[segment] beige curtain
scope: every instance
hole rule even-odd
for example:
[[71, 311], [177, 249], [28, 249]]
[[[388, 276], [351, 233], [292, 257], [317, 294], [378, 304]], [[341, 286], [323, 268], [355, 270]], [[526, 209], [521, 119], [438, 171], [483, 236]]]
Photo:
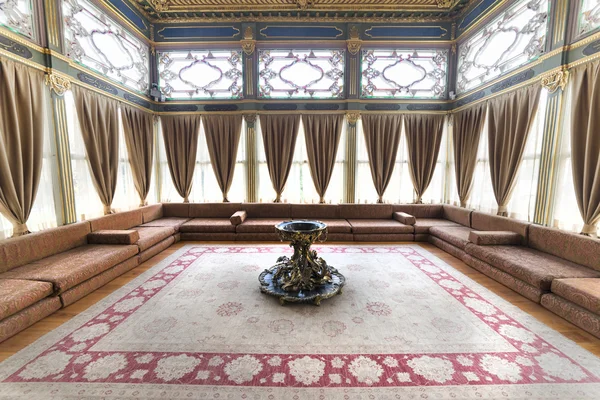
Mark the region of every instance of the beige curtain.
[[36, 195], [41, 174], [43, 155], [43, 143], [44, 121], [41, 117], [44, 113], [44, 76], [42, 72], [35, 70], [24, 65], [0, 58], [0, 211], [13, 225], [13, 236], [19, 236], [29, 233], [26, 223], [29, 217]]
[[124, 136], [129, 156], [133, 174], [134, 185], [140, 197], [140, 206], [148, 205], [146, 199], [149, 192], [151, 182], [154, 151], [154, 128], [153, 115], [149, 113], [127, 106], [123, 106], [121, 111], [123, 122]]
[[74, 86], [73, 90], [77, 114], [86, 151], [93, 183], [104, 206], [104, 214], [112, 213], [111, 206], [116, 188], [119, 157], [118, 150], [119, 146], [118, 129], [118, 102], [78, 86]]
[[161, 122], [166, 154], [171, 177], [176, 190], [186, 203], [189, 202], [189, 195], [191, 191], [196, 160], [197, 148], [201, 119], [200, 115], [171, 115], [167, 116], [161, 116]]
[[406, 139], [407, 141], [409, 168], [410, 173], [416, 195], [416, 203], [422, 203], [422, 197], [430, 183], [434, 173], [438, 157], [443, 133], [445, 115], [437, 115], [410, 114], [405, 117]]
[[290, 172], [299, 126], [300, 115], [260, 115], [260, 120], [263, 140], [268, 170], [273, 187], [276, 192], [276, 197], [275, 202], [281, 202], [281, 195], [283, 191]]
[[572, 163], [573, 179], [577, 203], [585, 224], [581, 234], [588, 235], [597, 235], [597, 225], [600, 220], [600, 61], [595, 61], [575, 68], [572, 72], [572, 81], [573, 99], [571, 111], [572, 115], [571, 132]]
[[320, 203], [325, 203], [325, 194], [330, 181], [335, 164], [338, 147], [344, 121], [343, 115], [339, 114], [337, 115], [303, 115], [302, 119], [303, 123], [306, 143], [308, 160], [312, 177], [316, 190], [320, 197]]
[[491, 179], [495, 197], [498, 205], [498, 215], [507, 216], [507, 205], [510, 199], [516, 180], [518, 170], [526, 143], [538, 106], [540, 95], [541, 85], [535, 85], [523, 88], [489, 101], [489, 123], [488, 136]]
[[211, 115], [204, 117], [203, 123], [211, 162], [218, 183], [223, 195], [223, 202], [228, 202], [227, 195], [232, 183], [234, 174], [242, 123], [242, 115]]
[[453, 137], [455, 168], [456, 185], [460, 201], [461, 207], [465, 207], [470, 195], [472, 187], [474, 171], [476, 166], [479, 143], [485, 120], [486, 108], [487, 104], [481, 104], [457, 113], [453, 117]]
[[384, 194], [392, 175], [398, 148], [401, 137], [402, 121], [402, 116], [389, 114], [380, 115], [366, 114], [362, 116], [362, 123], [366, 146], [372, 178], [378, 195], [378, 203], [382, 203]]

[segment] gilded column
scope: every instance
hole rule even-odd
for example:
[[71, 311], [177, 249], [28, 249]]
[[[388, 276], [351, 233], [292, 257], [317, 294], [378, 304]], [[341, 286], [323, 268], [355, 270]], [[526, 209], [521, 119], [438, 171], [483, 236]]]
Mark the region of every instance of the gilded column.
[[55, 51], [62, 52], [62, 27], [61, 20], [62, 22], [61, 0], [43, 0], [43, 6], [44, 10], [43, 15], [47, 39], [47, 44], [48, 48]]
[[257, 155], [256, 124], [257, 114], [245, 114], [244, 116], [246, 123], [246, 148], [247, 162], [246, 166], [247, 178], [247, 202], [256, 202], [258, 197], [258, 191], [257, 178], [258, 170]]
[[551, 225], [554, 196], [556, 188], [557, 177], [556, 172], [559, 161], [559, 147], [562, 139], [561, 135], [562, 131], [563, 114], [563, 91], [566, 85], [568, 77], [568, 70], [562, 70], [542, 78], [541, 84], [544, 88], [549, 91], [549, 95], [545, 111], [545, 120], [543, 136], [542, 151], [541, 156], [534, 219], [534, 223], [545, 225]]
[[357, 122], [360, 117], [360, 113], [356, 111], [346, 113], [347, 125], [346, 167], [344, 175], [345, 186], [344, 199], [344, 203], [355, 203], [356, 179], [357, 151]]
[[77, 216], [75, 206], [73, 179], [72, 173], [70, 152], [65, 101], [63, 96], [66, 91], [70, 89], [71, 85], [69, 79], [63, 76], [54, 73], [47, 75], [46, 79], [47, 85], [51, 88], [53, 127], [57, 152], [58, 173], [59, 177], [63, 220], [63, 224], [69, 224], [77, 221]]
[[360, 83], [359, 78], [359, 71], [360, 51], [362, 43], [358, 28], [355, 26], [351, 26], [349, 30], [349, 35], [347, 41], [347, 63], [348, 67], [346, 69], [346, 84], [348, 88], [347, 93], [347, 97], [350, 99], [357, 99], [359, 96]]

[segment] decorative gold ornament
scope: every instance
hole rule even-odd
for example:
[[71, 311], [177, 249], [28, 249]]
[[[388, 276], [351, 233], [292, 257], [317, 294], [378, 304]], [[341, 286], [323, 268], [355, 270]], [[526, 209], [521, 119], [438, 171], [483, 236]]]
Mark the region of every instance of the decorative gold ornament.
[[360, 37], [358, 29], [356, 26], [352, 26], [349, 33], [349, 39], [345, 41], [347, 42], [347, 47], [350, 54], [355, 55], [359, 52], [360, 48], [361, 48], [362, 42], [360, 39]]
[[246, 122], [246, 123], [250, 124], [254, 124], [256, 122], [257, 114], [244, 114], [243, 116]]
[[360, 113], [358, 112], [347, 112], [346, 115], [347, 120], [350, 125], [355, 125], [360, 118]]
[[436, 0], [438, 9], [439, 8], [450, 8], [455, 4], [456, 0]]
[[568, 81], [569, 76], [569, 72], [566, 68], [561, 70], [553, 73], [542, 78], [541, 83], [542, 87], [544, 87], [550, 93], [554, 93], [560, 88], [564, 90]]
[[299, 8], [302, 10], [306, 10], [313, 2], [313, 0], [295, 0], [295, 2], [298, 8]]
[[69, 79], [65, 76], [51, 73], [46, 75], [46, 83], [57, 95], [62, 96], [67, 91], [71, 89], [71, 83]]
[[172, 0], [150, 0], [151, 5], [152, 5], [157, 12], [164, 12], [169, 11], [170, 5], [170, 1]]
[[251, 26], [249, 26], [245, 29], [243, 38], [240, 42], [243, 50], [245, 54], [249, 56], [253, 54], [255, 47], [256, 42], [254, 39], [254, 34]]

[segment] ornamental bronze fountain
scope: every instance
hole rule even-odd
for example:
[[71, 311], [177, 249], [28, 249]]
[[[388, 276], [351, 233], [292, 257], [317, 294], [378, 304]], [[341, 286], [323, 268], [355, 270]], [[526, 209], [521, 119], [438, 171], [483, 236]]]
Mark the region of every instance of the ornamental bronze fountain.
[[290, 241], [290, 247], [295, 248], [292, 257], [282, 256], [277, 259], [277, 264], [261, 273], [259, 277], [260, 289], [264, 293], [278, 297], [281, 305], [287, 302], [312, 302], [316, 305], [320, 305], [321, 300], [329, 298], [341, 293], [345, 280], [344, 276], [318, 256], [316, 251], [311, 249], [311, 245], [316, 241], [323, 242], [327, 239], [327, 225], [318, 221], [289, 221], [274, 225], [282, 241]]

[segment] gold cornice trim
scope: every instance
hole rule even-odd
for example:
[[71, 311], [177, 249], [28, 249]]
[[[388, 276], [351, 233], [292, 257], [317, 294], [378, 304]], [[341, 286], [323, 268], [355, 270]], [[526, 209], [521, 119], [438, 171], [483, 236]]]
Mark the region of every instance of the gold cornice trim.
[[[195, 38], [194, 36], [176, 37], [169, 37], [167, 38], [161, 34], [165, 29], [170, 28], [228, 28], [232, 28], [238, 32], [227, 38], [232, 39], [241, 34], [241, 30], [234, 26], [220, 25], [212, 26], [192, 26], [172, 25], [170, 26], [165, 26], [156, 32], [156, 34], [165, 40], [176, 39], [184, 39]], [[225, 38], [219, 36], [213, 37], [208, 36], [202, 38], [207, 39], [216, 39]], [[239, 45], [239, 40], [238, 43]]]
[[0, 48], [0, 56], [7, 58], [11, 60], [16, 61], [23, 64], [44, 72], [48, 71], [47, 67], [31, 61], [28, 59], [19, 56], [13, 53]]
[[[334, 39], [338, 38], [344, 34], [343, 30], [336, 26], [308, 26], [302, 25], [301, 28], [333, 28], [339, 32]], [[289, 28], [284, 26], [278, 27], [280, 26], [273, 26], [267, 25], [259, 30], [259, 34], [265, 38], [269, 39], [269, 36], [262, 32], [269, 28], [277, 28], [275, 27], [284, 28]], [[293, 36], [271, 36], [273, 37], [286, 39], [290, 39], [294, 38], [298, 41], [303, 39]], [[314, 38], [317, 40], [334, 40], [330, 39], [321, 37], [322, 38]], [[305, 40], [313, 41], [313, 38], [305, 38]]]
[[[414, 26], [415, 29], [424, 28], [439, 28], [444, 32], [439, 36], [437, 37], [441, 38], [448, 33], [448, 30], [440, 25], [417, 25], [419, 26]], [[419, 38], [431, 38], [435, 36], [411, 36], [410, 38], [412, 39]], [[373, 38], [373, 36], [367, 32], [373, 29], [375, 27], [372, 27], [366, 30], [365, 31], [365, 35], [371, 38]], [[391, 39], [398, 38], [398, 36], [380, 36], [377, 38], [387, 38]], [[376, 26], [376, 28], [397, 28], [397, 26]], [[402, 27], [405, 28], [411, 28], [411, 26], [407, 26], [409, 27]]]
[[569, 51], [583, 46], [593, 42], [597, 40], [600, 40], [600, 32], [591, 35], [575, 42], [566, 47]]
[[593, 54], [589, 56], [584, 57], [573, 62], [567, 64], [567, 69], [571, 69], [575, 67], [595, 60], [599, 58], [600, 58], [600, 51], [599, 53]]
[[[136, 103], [129, 101], [124, 98], [108, 93], [97, 88], [93, 86], [72, 78], [73, 77], [69, 77], [70, 81], [71, 81], [71, 85], [76, 85], [93, 91], [99, 94], [115, 100], [121, 103], [126, 104], [139, 110], [152, 113], [152, 111]], [[51, 73], [55, 71], [55, 70], [50, 69]]]
[[2, 26], [0, 26], [0, 35], [1, 35], [15, 42], [30, 48], [39, 52], [44, 52], [45, 48], [34, 42], [29, 40], [22, 36], [13, 32]]

